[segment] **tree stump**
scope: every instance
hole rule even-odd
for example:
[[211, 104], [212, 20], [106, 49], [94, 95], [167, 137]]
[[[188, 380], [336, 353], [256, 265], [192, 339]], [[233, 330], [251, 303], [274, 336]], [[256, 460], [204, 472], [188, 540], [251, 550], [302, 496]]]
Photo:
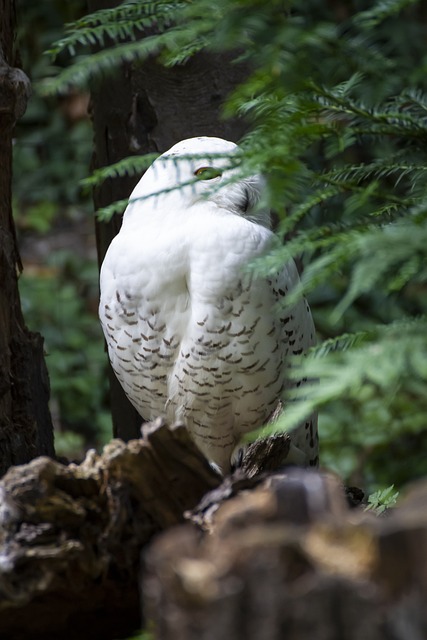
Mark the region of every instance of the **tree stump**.
[[115, 439], [104, 448], [101, 456], [90, 450], [82, 464], [65, 466], [46, 457], [41, 457], [28, 464], [12, 468], [0, 483], [0, 637], [15, 640], [21, 638], [111, 638], [126, 637], [141, 626], [138, 589], [140, 550], [156, 533], [184, 521], [183, 512], [193, 508], [204, 494], [221, 483], [219, 477], [189, 438], [187, 430], [182, 426], [170, 428], [161, 421], [146, 427], [143, 438], [126, 443]]
[[[0, 483], [0, 637], [8, 640], [113, 639], [126, 638], [142, 625], [139, 588], [141, 582], [143, 618], [149, 622], [156, 640], [283, 640], [331, 640], [409, 640], [427, 637], [427, 617], [424, 604], [427, 593], [426, 551], [427, 547], [427, 482], [417, 485], [388, 517], [377, 517], [358, 508], [350, 509], [348, 498], [338, 478], [328, 473], [292, 468], [265, 471], [278, 461], [286, 440], [250, 447], [240, 469], [227, 478], [220, 478], [193, 443], [183, 425], [170, 427], [160, 420], [143, 427], [143, 438], [126, 443], [114, 439], [99, 456], [92, 450], [81, 464], [66, 466], [44, 456], [9, 471]], [[272, 460], [256, 458], [269, 450]]]
[[427, 637], [427, 617], [424, 603], [427, 595], [427, 510], [427, 482], [422, 484], [387, 518], [378, 518], [361, 510], [349, 510], [343, 489], [335, 477], [317, 472], [294, 470], [268, 477], [250, 491], [246, 489], [231, 500], [220, 505], [208, 523], [198, 508], [190, 517], [210, 533], [201, 537], [193, 525], [187, 524], [159, 536], [145, 554], [143, 597], [145, 616], [152, 621], [155, 631], [154, 637], [164, 640], [282, 640], [287, 637], [296, 640], [391, 640], [407, 640]]

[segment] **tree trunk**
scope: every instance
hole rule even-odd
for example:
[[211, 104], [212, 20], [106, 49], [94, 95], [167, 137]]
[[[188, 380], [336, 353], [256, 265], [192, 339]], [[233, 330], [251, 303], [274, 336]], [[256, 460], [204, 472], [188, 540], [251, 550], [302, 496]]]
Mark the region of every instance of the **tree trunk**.
[[[102, 167], [134, 154], [140, 155], [151, 152], [163, 152], [178, 141], [187, 138], [202, 135], [215, 136], [237, 141], [244, 132], [244, 122], [221, 120], [221, 107], [226, 97], [247, 74], [247, 70], [242, 66], [230, 64], [231, 54], [209, 54], [201, 52], [184, 65], [172, 68], [164, 68], [153, 60], [149, 60], [142, 66], [124, 65], [120, 72], [101, 81], [92, 93], [92, 110], [95, 148], [93, 168]], [[141, 419], [128, 401], [115, 376], [110, 368], [111, 402], [114, 435], [126, 440], [138, 436]], [[94, 193], [95, 209], [128, 197], [140, 176], [119, 178], [107, 181]], [[121, 227], [121, 216], [115, 216], [109, 223], [96, 222], [99, 263], [102, 262], [109, 244]], [[89, 0], [89, 9], [93, 11], [110, 7], [118, 3], [105, 0]]]
[[21, 267], [12, 215], [11, 201], [12, 149], [12, 133], [15, 121], [23, 115], [30, 92], [29, 80], [21, 70], [15, 67], [14, 35], [15, 29], [15, 9], [13, 0], [0, 0], [0, 217], [0, 475], [11, 465], [23, 463], [40, 454], [53, 455], [53, 431], [48, 407], [49, 383], [43, 355], [43, 340], [39, 334], [29, 332], [24, 323], [19, 300], [17, 277]]

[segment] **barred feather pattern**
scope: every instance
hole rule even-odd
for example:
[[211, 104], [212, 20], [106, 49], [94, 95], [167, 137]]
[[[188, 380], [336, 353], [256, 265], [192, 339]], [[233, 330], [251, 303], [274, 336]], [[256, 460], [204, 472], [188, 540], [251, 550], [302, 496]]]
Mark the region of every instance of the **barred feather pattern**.
[[[153, 163], [134, 190], [124, 217], [122, 229], [110, 246], [101, 269], [100, 317], [113, 369], [129, 399], [144, 419], [149, 420], [164, 414], [168, 419], [184, 421], [194, 441], [210, 460], [225, 473], [229, 471], [243, 434], [262, 426], [270, 418], [289, 383], [286, 374], [290, 355], [302, 353], [316, 341], [313, 321], [306, 300], [301, 300], [289, 309], [279, 305], [299, 280], [295, 264], [290, 262], [270, 277], [258, 275], [249, 264], [269, 250], [274, 240], [267, 212], [258, 207], [263, 182], [257, 175], [238, 179], [233, 161], [238, 148], [232, 143], [215, 138], [196, 138], [180, 142]], [[317, 416], [312, 416], [291, 433], [292, 445], [289, 461], [315, 466], [318, 459]]]

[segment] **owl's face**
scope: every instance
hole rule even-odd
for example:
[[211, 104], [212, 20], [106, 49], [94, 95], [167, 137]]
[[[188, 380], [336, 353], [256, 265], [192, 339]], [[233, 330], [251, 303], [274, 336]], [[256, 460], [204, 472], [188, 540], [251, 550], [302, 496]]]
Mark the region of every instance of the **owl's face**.
[[212, 202], [231, 214], [242, 216], [268, 226], [270, 217], [266, 211], [258, 211], [256, 207], [260, 199], [263, 183], [262, 177], [257, 175], [242, 179], [237, 178], [238, 170], [235, 166], [235, 154], [239, 151], [236, 144], [219, 138], [199, 137], [184, 140], [175, 145], [156, 160], [143, 176], [132, 194], [131, 199], [154, 200], [158, 206], [187, 208], [201, 202]]

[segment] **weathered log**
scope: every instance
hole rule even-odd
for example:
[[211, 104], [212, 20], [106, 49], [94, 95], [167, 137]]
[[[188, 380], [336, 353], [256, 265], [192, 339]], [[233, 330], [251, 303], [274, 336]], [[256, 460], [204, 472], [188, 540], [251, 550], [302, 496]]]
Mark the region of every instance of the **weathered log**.
[[287, 433], [277, 433], [267, 437], [260, 438], [249, 444], [245, 451], [242, 461], [241, 467], [245, 475], [250, 478], [257, 476], [264, 472], [275, 471], [281, 467], [288, 454], [290, 448], [291, 440]]
[[[181, 526], [158, 537], [145, 554], [143, 593], [145, 613], [154, 623], [155, 638], [181, 640], [280, 640], [336, 639], [343, 640], [407, 640], [427, 637], [427, 612], [424, 604], [427, 594], [427, 483], [422, 483], [388, 518], [377, 518], [362, 511], [348, 509], [344, 491], [335, 477], [311, 471], [290, 470], [260, 482], [251, 492], [246, 491], [219, 506], [209, 520], [209, 535], [200, 536], [192, 524]], [[205, 512], [198, 508], [195, 512], [197, 521]]]
[[169, 428], [161, 421], [145, 427], [143, 439], [126, 443], [115, 439], [104, 448], [102, 456], [90, 451], [82, 464], [65, 466], [46, 457], [39, 458], [26, 465], [11, 468], [0, 483], [0, 637], [15, 640], [21, 638], [112, 638], [125, 637], [140, 624], [138, 586], [140, 550], [155, 534], [182, 521], [184, 511], [193, 508], [204, 494], [219, 485], [220, 479], [190, 439], [184, 426]]
[[0, 637], [8, 640], [73, 638], [109, 640], [126, 637], [141, 624], [139, 594], [141, 550], [143, 554], [142, 587], [144, 617], [154, 625], [154, 638], [181, 640], [277, 640], [281, 639], [404, 640], [427, 637], [427, 616], [424, 604], [427, 593], [427, 483], [421, 484], [385, 519], [349, 508], [346, 494], [337, 477], [325, 473], [292, 469], [272, 473], [260, 472], [272, 462], [256, 460], [255, 450], [266, 453], [265, 444], [252, 449], [251, 478], [241, 470], [222, 481], [192, 442], [183, 426], [171, 427], [160, 421], [144, 426], [142, 439], [126, 443], [114, 439], [100, 455], [90, 451], [82, 464], [65, 466], [46, 457], [10, 470], [0, 483]]

